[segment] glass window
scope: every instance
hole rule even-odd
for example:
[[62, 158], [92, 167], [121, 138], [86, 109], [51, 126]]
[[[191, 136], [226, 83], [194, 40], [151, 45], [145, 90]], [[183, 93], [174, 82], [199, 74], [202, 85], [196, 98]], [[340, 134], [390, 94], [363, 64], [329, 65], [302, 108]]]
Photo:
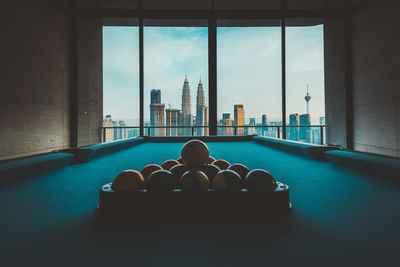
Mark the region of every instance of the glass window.
[[[103, 127], [115, 127], [113, 128], [107, 128], [103, 133], [103, 140], [110, 141], [134, 137], [139, 134], [139, 46], [139, 38], [138, 40], [139, 28], [136, 26], [103, 26], [103, 123]], [[131, 128], [120, 128], [122, 127], [133, 127]]]
[[144, 20], [144, 107], [145, 134], [155, 136], [208, 135], [208, 86], [208, 34], [207, 21], [151, 20]]
[[255, 134], [274, 137], [279, 137], [278, 130], [282, 120], [282, 115], [281, 52], [281, 31], [280, 20], [246, 21], [234, 20], [236, 21], [219, 21], [217, 31], [217, 97], [218, 135], [238, 135]]
[[286, 34], [286, 101], [287, 131], [287, 139], [297, 141], [319, 144], [321, 143], [321, 127], [303, 127], [310, 125], [325, 125], [325, 98], [324, 75], [324, 27], [322, 20], [314, 19], [300, 20], [292, 19], [287, 21]]

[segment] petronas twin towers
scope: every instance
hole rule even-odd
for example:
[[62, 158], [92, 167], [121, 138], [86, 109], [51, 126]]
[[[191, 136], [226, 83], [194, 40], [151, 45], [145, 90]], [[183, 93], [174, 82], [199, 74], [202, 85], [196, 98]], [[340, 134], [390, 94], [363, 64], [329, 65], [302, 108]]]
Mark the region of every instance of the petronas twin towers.
[[[196, 115], [194, 119], [191, 107], [191, 99], [189, 82], [186, 75], [182, 90], [182, 103], [181, 110], [171, 108], [165, 109], [166, 117], [166, 121], [164, 125], [164, 104], [160, 104], [161, 100], [161, 91], [153, 89], [151, 93], [150, 114], [151, 126], [162, 126], [166, 125], [166, 131], [162, 128], [151, 129], [152, 135], [163, 136], [194, 135], [208, 135], [208, 112], [208, 108], [206, 105], [203, 86], [201, 78], [198, 85], [196, 101]], [[154, 99], [159, 101], [153, 102]], [[181, 128], [176, 126], [184, 126]]]

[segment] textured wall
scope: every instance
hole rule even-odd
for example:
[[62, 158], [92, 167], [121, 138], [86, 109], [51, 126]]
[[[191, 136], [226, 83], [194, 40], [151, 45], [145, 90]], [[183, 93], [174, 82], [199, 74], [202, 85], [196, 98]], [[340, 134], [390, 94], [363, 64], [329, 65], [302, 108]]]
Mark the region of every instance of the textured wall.
[[353, 79], [354, 101], [354, 135], [355, 149], [370, 152], [396, 156], [400, 156], [400, 146], [399, 142], [400, 130], [400, 82], [399, 58], [400, 48], [399, 43], [400, 25], [399, 20], [400, 2], [393, 0], [384, 0], [380, 1], [366, 0], [361, 2], [353, 19], [353, 69], [354, 75]]
[[345, 50], [344, 19], [325, 19], [324, 24], [324, 50], [325, 72], [325, 93], [326, 127], [327, 144], [337, 144], [346, 147], [346, 118], [345, 101], [346, 97], [345, 90], [345, 60], [344, 56]]
[[102, 20], [97, 18], [83, 18], [79, 20], [78, 43], [78, 129], [78, 146], [83, 146], [95, 144], [101, 142], [101, 131], [103, 112], [102, 70]]
[[57, 1], [45, 0], [26, 0], [12, 1], [2, 2], [0, 10], [0, 81], [0, 112], [1, 116], [0, 133], [0, 159], [4, 159], [49, 151], [69, 146], [69, 116], [68, 45], [69, 19], [65, 10]]

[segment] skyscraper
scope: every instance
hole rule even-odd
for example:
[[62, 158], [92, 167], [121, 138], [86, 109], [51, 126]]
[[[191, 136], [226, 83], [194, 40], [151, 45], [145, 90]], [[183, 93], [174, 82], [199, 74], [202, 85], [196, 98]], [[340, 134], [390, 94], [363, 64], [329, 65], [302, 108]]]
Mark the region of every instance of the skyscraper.
[[[170, 108], [165, 110], [166, 114], [166, 126], [179, 126], [180, 110]], [[178, 136], [178, 132], [179, 134], [178, 128], [166, 128], [166, 136]]]
[[[307, 142], [311, 142], [311, 128], [309, 127], [300, 127], [300, 131], [299, 136], [300, 141]], [[304, 114], [300, 115], [300, 125], [303, 126], [307, 126], [311, 125], [311, 118], [310, 114]]]
[[[152, 127], [164, 126], [164, 112], [165, 104], [161, 104], [161, 90], [152, 89], [151, 92], [150, 114], [150, 123]], [[151, 128], [151, 135], [154, 136], [164, 136], [165, 134], [165, 128]]]
[[[255, 127], [249, 127], [248, 130], [248, 135], [252, 135], [256, 134], [256, 132]], [[256, 121], [255, 118], [250, 118], [249, 121], [249, 126], [254, 126], [256, 125]]]
[[[105, 139], [105, 142], [109, 142], [114, 140], [114, 129], [112, 128], [107, 128], [105, 131], [105, 138], [103, 136], [103, 140]], [[106, 127], [114, 127], [113, 122], [111, 118], [111, 115], [106, 115], [104, 120], [103, 122], [103, 126]]]
[[[200, 80], [198, 86], [197, 92], [196, 103], [196, 126], [207, 126], [208, 124], [208, 113], [207, 115], [208, 110], [206, 106], [205, 101], [203, 85], [201, 79]], [[208, 129], [204, 127], [198, 127], [200, 128], [196, 128], [196, 135], [200, 136], [209, 134], [208, 133]]]
[[267, 115], [266, 114], [262, 114], [262, 125], [264, 125], [262, 126], [267, 125]]
[[[191, 100], [189, 83], [186, 75], [185, 78], [182, 90], [182, 111], [181, 126], [193, 126], [193, 116], [191, 112]], [[183, 135], [191, 135], [191, 130], [190, 128], [187, 128], [183, 129]]]
[[[244, 126], [244, 108], [242, 104], [236, 104], [238, 105], [234, 105], [234, 125], [237, 126]], [[237, 135], [243, 135], [244, 133], [244, 128], [242, 127], [238, 127], [237, 130]]]
[[[299, 127], [288, 127], [289, 129], [289, 138], [290, 140], [299, 141]], [[299, 124], [299, 114], [297, 113], [293, 114], [290, 114], [289, 117], [289, 126], [298, 126]]]
[[[262, 114], [262, 125], [265, 126], [267, 125], [267, 116], [266, 114]], [[266, 130], [268, 130], [268, 129], [267, 127], [263, 127], [261, 130], [262, 134], [263, 137], [264, 135]]]
[[222, 125], [225, 126], [222, 131], [222, 135], [233, 135], [233, 130], [231, 126], [232, 126], [232, 120], [230, 118], [230, 113], [225, 113], [223, 114], [222, 115]]
[[153, 89], [151, 91], [151, 98], [150, 103], [153, 104], [161, 104], [161, 90]]

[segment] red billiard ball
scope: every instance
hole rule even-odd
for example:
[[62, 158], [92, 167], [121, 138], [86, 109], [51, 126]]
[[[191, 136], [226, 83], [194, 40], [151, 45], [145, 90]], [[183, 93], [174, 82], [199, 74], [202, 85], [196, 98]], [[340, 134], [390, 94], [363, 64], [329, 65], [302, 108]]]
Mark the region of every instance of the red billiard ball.
[[180, 164], [178, 161], [170, 159], [171, 160], [168, 160], [164, 161], [161, 165], [162, 168], [166, 170], [170, 170], [173, 166]]
[[212, 164], [215, 160], [215, 158], [210, 156], [209, 157], [207, 161], [207, 164]]
[[212, 164], [217, 166], [222, 170], [223, 170], [227, 169], [230, 165], [230, 163], [225, 160], [221, 159], [217, 159], [219, 160], [215, 160]]

